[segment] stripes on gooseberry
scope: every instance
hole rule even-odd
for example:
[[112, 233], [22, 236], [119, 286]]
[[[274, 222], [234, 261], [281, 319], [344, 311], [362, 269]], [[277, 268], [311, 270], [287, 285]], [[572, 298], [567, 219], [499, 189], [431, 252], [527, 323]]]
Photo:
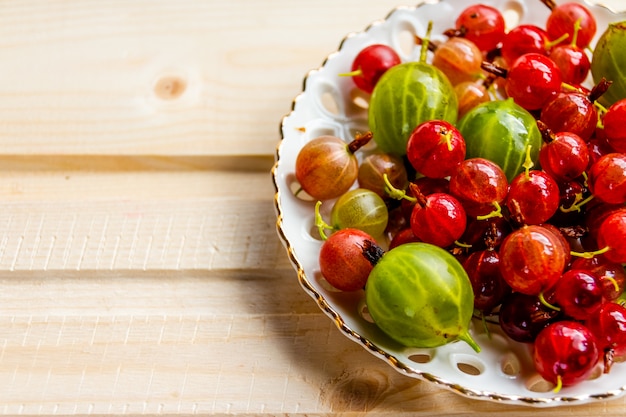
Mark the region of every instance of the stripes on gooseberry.
[[460, 121], [458, 127], [466, 142], [467, 158], [482, 157], [500, 165], [510, 182], [520, 172], [526, 157], [526, 149], [531, 146], [532, 160], [536, 163], [542, 141], [540, 132], [532, 115], [518, 105], [511, 99], [500, 101], [492, 101], [480, 104], [468, 112]]
[[372, 95], [369, 114], [370, 128], [374, 134], [374, 139], [382, 150], [402, 155], [406, 153], [406, 142], [411, 131], [420, 123], [427, 120], [440, 119], [448, 121], [452, 123], [456, 122], [457, 106], [452, 101], [456, 99], [451, 85], [440, 70], [428, 64], [417, 62], [411, 62], [398, 65], [387, 71], [380, 80]]
[[[376, 297], [374, 301], [377, 309], [370, 308], [370, 313], [376, 322], [380, 323], [386, 321], [393, 324], [399, 313], [411, 318], [418, 316], [421, 324], [417, 329], [411, 329], [411, 333], [402, 336], [417, 340], [431, 347], [441, 345], [441, 338], [453, 340], [464, 332], [465, 320], [469, 320], [471, 315], [464, 316], [465, 313], [462, 308], [464, 295], [468, 295], [459, 280], [452, 281], [444, 279], [446, 276], [464, 279], [457, 274], [462, 270], [456, 270], [437, 258], [438, 254], [424, 246], [425, 252], [432, 252], [434, 261], [429, 262], [423, 258], [414, 257], [411, 253], [397, 253], [390, 259], [382, 258], [376, 271], [378, 276], [375, 282], [367, 282], [370, 287], [367, 291], [370, 297]], [[399, 293], [404, 297], [420, 297], [424, 299], [424, 303], [418, 303], [419, 311], [401, 311], [399, 305], [387, 302], [386, 300], [397, 300]], [[397, 276], [414, 277], [419, 278], [400, 282]], [[443, 274], [441, 268], [449, 269]]]

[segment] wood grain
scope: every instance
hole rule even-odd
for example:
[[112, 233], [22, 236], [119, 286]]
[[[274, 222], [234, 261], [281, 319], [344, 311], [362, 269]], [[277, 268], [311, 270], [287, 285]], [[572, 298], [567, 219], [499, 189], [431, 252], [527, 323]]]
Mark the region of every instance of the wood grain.
[[[120, 1], [31, 0], [0, 2], [0, 325], [0, 413], [8, 415], [324, 415], [409, 415], [413, 416], [492, 415], [531, 416], [545, 411], [469, 400], [425, 382], [405, 377], [342, 335], [300, 286], [276, 232], [270, 171], [280, 136], [279, 122], [302, 87], [303, 75], [320, 65], [348, 32], [359, 31], [400, 4], [389, 1], [360, 0], [299, 2], [285, 0], [253, 1], [142, 0]], [[625, 398], [610, 402], [558, 409], [563, 416], [622, 415], [626, 409]]]
[[289, 111], [292, 98], [300, 91], [304, 74], [322, 63], [323, 59], [334, 50], [348, 31], [361, 30], [372, 21], [384, 17], [394, 5], [391, 1], [372, 3], [366, 7], [354, 0], [333, 4], [332, 13], [320, 13], [327, 5], [323, 3], [297, 6], [286, 0], [267, 1], [256, 7], [245, 1], [205, 2], [192, 0], [151, 2], [138, 0], [102, 2], [93, 1], [77, 2], [53, 1], [5, 2], [0, 10], [0, 60], [3, 64], [0, 89], [0, 143], [3, 154], [41, 154], [172, 155], [266, 155], [272, 153], [277, 141], [279, 119]]

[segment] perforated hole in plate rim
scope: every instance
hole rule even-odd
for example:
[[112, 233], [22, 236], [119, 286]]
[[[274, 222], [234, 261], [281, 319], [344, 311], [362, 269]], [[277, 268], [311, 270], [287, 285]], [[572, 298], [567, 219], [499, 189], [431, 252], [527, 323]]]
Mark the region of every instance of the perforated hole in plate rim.
[[[409, 38], [411, 29], [419, 34], [426, 25], [425, 18], [435, 18], [437, 28], [451, 27], [456, 10], [467, 6], [466, 0], [429, 0], [429, 6], [404, 7], [397, 9], [361, 32], [350, 34], [350, 42], [341, 42], [341, 49], [327, 58], [323, 66], [311, 73], [312, 82], [305, 82], [305, 90], [294, 101], [293, 111], [283, 119], [282, 138], [277, 154], [276, 164], [272, 171], [277, 187], [276, 209], [283, 221], [276, 224], [283, 229], [279, 234], [290, 252], [303, 287], [333, 320], [344, 334], [405, 375], [428, 380], [467, 397], [518, 405], [551, 406], [581, 404], [597, 400], [616, 398], [625, 393], [624, 364], [616, 363], [611, 373], [606, 376], [595, 370], [592, 380], [573, 387], [564, 387], [560, 393], [553, 393], [551, 386], [529, 374], [532, 364], [529, 353], [522, 349], [514, 349], [511, 357], [499, 349], [489, 349], [487, 345], [474, 361], [472, 354], [456, 362], [449, 360], [450, 355], [467, 352], [462, 343], [454, 343], [432, 350], [432, 354], [426, 353], [409, 354], [392, 343], [379, 332], [372, 331], [374, 326], [362, 302], [353, 297], [345, 297], [309, 282], [314, 280], [320, 243], [303, 224], [303, 219], [309, 219], [314, 205], [309, 201], [301, 201], [290, 191], [283, 190], [283, 179], [290, 175], [299, 148], [316, 133], [332, 131], [335, 136], [345, 135], [348, 141], [355, 118], [367, 113], [367, 95], [356, 94], [351, 80], [336, 76], [347, 69], [359, 46], [378, 42], [387, 43], [392, 42], [394, 30]], [[534, 0], [485, 0], [482, 2], [501, 8], [509, 7], [511, 16], [517, 15], [524, 22], [543, 22], [548, 13]], [[626, 19], [626, 15], [613, 15], [608, 10], [596, 7], [592, 9], [601, 27], [610, 21]], [[320, 96], [327, 94], [333, 103], [322, 105]], [[479, 323], [469, 332], [482, 337]]]
[[505, 27], [509, 30], [514, 27], [518, 25], [520, 21], [522, 21], [526, 12], [526, 7], [524, 3], [520, 1], [508, 1], [503, 7], [502, 12], [505, 22]]
[[500, 368], [503, 374], [509, 377], [514, 378], [520, 376], [521, 369], [521, 365], [518, 356], [511, 352], [502, 355], [500, 362]]

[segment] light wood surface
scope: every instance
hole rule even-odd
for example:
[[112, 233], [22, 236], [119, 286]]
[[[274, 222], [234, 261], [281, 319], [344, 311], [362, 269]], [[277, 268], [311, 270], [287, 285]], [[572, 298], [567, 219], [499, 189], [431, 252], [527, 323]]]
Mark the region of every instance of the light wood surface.
[[304, 74], [321, 63], [347, 33], [360, 30], [401, 4], [387, 0], [248, 1], [244, 0], [100, 1], [33, 0], [0, 2], [0, 338], [0, 413], [12, 415], [199, 414], [264, 415], [493, 415], [528, 416], [546, 412], [571, 416], [624, 415], [626, 399], [556, 410], [539, 410], [470, 400], [400, 374], [342, 335], [299, 285], [276, 232], [270, 171], [279, 137], [279, 122], [301, 89]]

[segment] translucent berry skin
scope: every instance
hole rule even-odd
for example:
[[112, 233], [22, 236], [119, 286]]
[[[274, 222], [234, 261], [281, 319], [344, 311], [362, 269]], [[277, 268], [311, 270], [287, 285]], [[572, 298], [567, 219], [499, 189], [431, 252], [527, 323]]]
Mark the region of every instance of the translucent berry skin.
[[584, 320], [601, 307], [604, 301], [602, 284], [599, 278], [591, 272], [583, 270], [571, 269], [563, 274], [556, 285], [554, 292], [556, 301], [566, 315], [577, 320]]
[[475, 4], [463, 10], [456, 19], [456, 28], [460, 30], [464, 33], [464, 37], [475, 43], [481, 51], [489, 51], [493, 49], [500, 43], [504, 36], [505, 32], [505, 21], [500, 11], [493, 7], [482, 4]]
[[371, 94], [380, 77], [390, 68], [401, 63], [401, 59], [397, 53], [392, 47], [382, 44], [375, 44], [366, 47], [358, 53], [353, 62], [351, 70], [359, 73], [352, 76], [355, 85], [360, 89]]
[[499, 257], [497, 251], [488, 249], [471, 253], [463, 263], [463, 265], [469, 276], [474, 292], [474, 308], [488, 315], [497, 306], [501, 304], [503, 298], [511, 291], [508, 285], [502, 277], [499, 268]]
[[621, 209], [609, 214], [600, 226], [597, 232], [598, 248], [610, 248], [603, 256], [610, 261], [617, 263], [626, 263], [626, 245], [623, 243], [626, 242], [626, 209]]
[[501, 52], [503, 58], [506, 64], [510, 66], [514, 63], [517, 58], [527, 53], [537, 53], [546, 55], [548, 52], [546, 48], [547, 34], [544, 29], [532, 24], [521, 24], [511, 29], [505, 36], [502, 43]]
[[468, 331], [473, 311], [473, 300], [472, 289], [465, 271], [462, 266], [448, 251], [426, 243], [407, 243], [388, 251], [379, 260], [369, 276], [365, 291], [365, 300], [370, 314], [379, 329], [402, 345], [408, 347], [428, 348], [441, 346], [455, 340], [464, 340], [478, 352], [480, 348], [472, 338]]
[[589, 259], [580, 257], [574, 260], [570, 265], [570, 269], [577, 269], [589, 271], [600, 279], [603, 290], [603, 295], [606, 300], [611, 301], [616, 299], [621, 295], [624, 290], [626, 282], [626, 272], [621, 264], [608, 261], [602, 256], [596, 256]]
[[544, 171], [532, 170], [527, 173], [524, 172], [520, 174], [511, 182], [505, 203], [510, 212], [521, 216], [521, 221], [527, 225], [544, 223], [550, 219], [558, 209], [560, 200], [560, 194], [558, 186], [555, 180]]
[[571, 181], [578, 177], [587, 169], [589, 162], [589, 154], [587, 145], [580, 136], [570, 132], [560, 132], [555, 134], [553, 140], [541, 148], [539, 155], [539, 159], [542, 169], [548, 173], [557, 180], [564, 181]]
[[449, 180], [445, 178], [437, 178], [421, 177], [416, 179], [413, 183], [417, 186], [422, 194], [426, 195], [436, 193], [449, 193]]
[[501, 327], [505, 334], [515, 341], [523, 343], [530, 343], [534, 341], [540, 331], [550, 324], [561, 318], [560, 312], [550, 308], [541, 303], [537, 296], [523, 294], [518, 292], [513, 292], [506, 296], [502, 302], [499, 314], [499, 322]]
[[561, 245], [561, 250], [565, 257], [565, 266], [569, 265], [572, 257], [570, 253], [571, 248], [570, 244], [568, 240], [560, 230], [559, 228], [549, 223], [545, 223], [541, 225], [541, 226], [551, 232], [557, 239]]
[[405, 189], [408, 185], [408, 175], [402, 159], [395, 155], [384, 153], [372, 153], [363, 159], [363, 161], [359, 164], [357, 181], [360, 187], [372, 190], [384, 199], [388, 199], [389, 195], [385, 190], [384, 175], [386, 174], [390, 183], [396, 188], [401, 189]]
[[622, 99], [611, 105], [605, 114], [603, 118], [604, 134], [608, 143], [615, 151], [624, 153], [626, 150], [626, 129], [623, 127], [626, 126], [626, 99]]
[[541, 119], [554, 133], [565, 132], [573, 133], [581, 137], [584, 141], [588, 141], [595, 133], [598, 122], [598, 114], [596, 108], [586, 95], [576, 92], [569, 92], [565, 93], [560, 93], [551, 100], [547, 102], [541, 110]]
[[579, 202], [584, 198], [587, 188], [580, 182], [576, 180], [568, 181], [560, 180], [558, 184], [560, 191], [560, 198], [559, 207], [572, 210], [565, 212], [559, 209], [550, 220], [550, 223], [559, 227], [566, 226], [573, 226], [581, 224], [584, 222], [584, 210], [577, 211], [573, 205]]
[[449, 246], [461, 237], [466, 227], [466, 214], [460, 202], [449, 194], [441, 193], [435, 193], [427, 196], [425, 203], [419, 203], [414, 206], [410, 221], [411, 227], [415, 236], [424, 242], [429, 243], [444, 248]]
[[409, 137], [407, 144], [407, 157], [414, 169], [427, 177], [434, 178], [442, 178], [450, 176], [455, 170], [458, 165], [465, 159], [466, 151], [466, 147], [465, 142], [459, 131], [451, 123], [441, 120], [430, 120], [420, 124], [414, 129]]
[[331, 210], [331, 223], [334, 230], [338, 230], [350, 227], [358, 229], [377, 237], [383, 234], [389, 222], [389, 213], [386, 205], [383, 199], [377, 194], [370, 190], [362, 188], [356, 188], [345, 193], [336, 200]]
[[296, 159], [295, 171], [296, 177], [304, 191], [311, 195], [314, 199], [321, 200], [336, 198], [348, 191], [357, 178], [358, 174], [358, 162], [356, 156], [349, 151], [348, 146], [343, 140], [337, 137], [324, 135], [316, 138], [305, 144], [300, 151]]
[[611, 153], [603, 156], [591, 166], [588, 175], [588, 180], [589, 188], [595, 197], [603, 202], [611, 204], [621, 204], [626, 202], [626, 154], [618, 153]]
[[550, 14], [546, 22], [546, 31], [551, 40], [557, 39], [566, 32], [570, 36], [561, 43], [571, 43], [573, 38], [575, 25], [576, 21], [580, 19], [580, 29], [577, 34], [576, 45], [580, 48], [584, 48], [588, 46], [596, 33], [597, 27], [596, 21], [590, 10], [583, 5], [572, 2], [566, 2], [555, 7]]
[[545, 106], [547, 102], [555, 97], [561, 90], [562, 81], [560, 70], [552, 60], [544, 55], [536, 53], [527, 53], [515, 60], [508, 72], [507, 77], [507, 82], [505, 88], [508, 95], [513, 98], [516, 103], [527, 110], [538, 110]]
[[585, 323], [594, 335], [597, 341], [599, 349], [606, 352], [610, 351], [618, 357], [623, 357], [626, 352], [626, 307], [617, 303], [609, 302], [604, 304], [595, 312], [588, 317]]
[[[444, 193], [449, 194], [449, 180], [445, 178], [438, 178], [420, 177], [410, 184], [406, 191], [407, 196], [412, 197], [416, 197], [413, 190], [416, 189], [420, 191], [418, 192], [425, 196], [436, 193]], [[410, 222], [410, 218], [414, 207], [416, 203], [407, 199], [403, 199], [401, 202], [401, 209], [407, 222]]]
[[560, 45], [552, 49], [549, 55], [561, 71], [563, 81], [569, 84], [575, 85], [583, 83], [587, 77], [589, 73], [591, 65], [590, 60], [588, 56], [583, 49], [575, 45], [567, 44], [569, 45]]
[[499, 250], [501, 272], [504, 279], [514, 291], [530, 295], [537, 295], [554, 286], [562, 274], [566, 264], [566, 256], [563, 250], [563, 246], [558, 237], [544, 227], [537, 225], [531, 225], [522, 227], [514, 231], [505, 238]]
[[389, 250], [393, 249], [393, 248], [403, 244], [415, 242], [420, 242], [421, 240], [417, 238], [410, 227], [408, 227], [401, 230], [394, 234], [389, 244]]
[[467, 158], [484, 158], [497, 164], [505, 174], [506, 178], [510, 181], [525, 168], [523, 166], [530, 149], [530, 157], [534, 163], [537, 159], [543, 141], [537, 123], [536, 117], [516, 103], [512, 97], [501, 100], [493, 100], [479, 105], [464, 115], [457, 125], [466, 142]]
[[432, 65], [440, 69], [448, 78], [452, 85], [456, 85], [462, 82], [477, 80], [481, 75], [482, 71], [481, 66], [483, 59], [482, 51], [471, 41], [465, 38], [459, 37], [452, 37], [445, 42], [438, 46], [434, 53], [432, 61]]
[[589, 165], [588, 169], [602, 157], [607, 154], [614, 153], [615, 151], [608, 142], [605, 137], [603, 133], [603, 129], [598, 128], [596, 131], [596, 135], [590, 139], [587, 143], [590, 158]]
[[351, 228], [347, 228], [338, 231], [330, 235], [326, 241], [322, 244], [319, 255], [319, 259], [320, 271], [323, 277], [334, 287], [343, 291], [354, 291], [362, 289], [366, 285], [367, 278], [373, 267], [373, 265], [362, 255], [364, 242], [368, 241], [376, 243], [372, 236], [360, 230]]
[[[597, 203], [585, 208], [584, 225], [587, 229], [591, 238], [597, 241], [598, 233], [600, 227], [606, 218], [615, 212], [623, 209], [624, 205], [618, 204]], [[597, 247], [592, 249], [599, 249]]]
[[371, 95], [368, 110], [368, 124], [378, 148], [382, 151], [405, 156], [408, 138], [414, 128], [424, 121], [438, 119], [456, 123], [458, 112], [458, 102], [452, 85], [442, 71], [427, 62], [415, 61], [410, 61], [395, 66], [387, 71], [380, 79]]
[[470, 110], [477, 106], [477, 105], [491, 100], [491, 98], [488, 91], [482, 83], [470, 81], [462, 82], [454, 86], [454, 90], [458, 101], [458, 118], [459, 120]]
[[502, 203], [506, 197], [508, 190], [508, 182], [505, 174], [501, 168], [496, 164], [484, 158], [470, 158], [463, 161], [459, 164], [457, 169], [450, 178], [450, 193], [456, 197], [463, 205], [468, 215], [473, 216], [484, 215], [489, 213], [494, 210], [493, 202]]
[[559, 378], [563, 386], [570, 386], [586, 380], [590, 375], [600, 358], [599, 351], [595, 337], [587, 327], [575, 321], [563, 320], [549, 325], [538, 334], [534, 342], [534, 350], [533, 357], [536, 369], [541, 376], [548, 381], [557, 384]]
[[468, 219], [466, 230], [460, 240], [463, 243], [471, 245], [472, 250], [482, 250], [490, 248], [498, 248], [504, 239], [511, 231], [511, 226], [506, 218], [504, 217], [491, 217], [487, 219], [480, 219], [472, 218]]

